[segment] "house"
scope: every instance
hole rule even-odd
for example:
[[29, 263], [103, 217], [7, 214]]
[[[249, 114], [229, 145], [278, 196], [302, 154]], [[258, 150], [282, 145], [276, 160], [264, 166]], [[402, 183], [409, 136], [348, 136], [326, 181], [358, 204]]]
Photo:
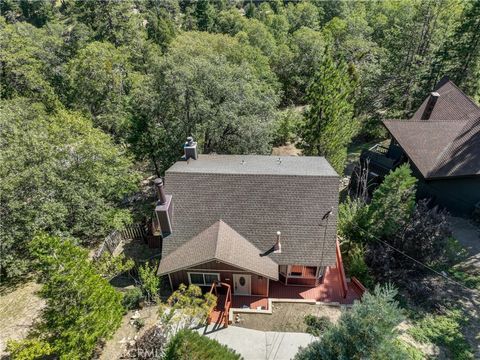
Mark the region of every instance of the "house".
[[177, 162], [166, 171], [165, 179], [156, 181], [158, 201], [155, 213], [154, 227], [157, 235], [162, 237], [162, 255], [157, 274], [166, 277], [174, 290], [181, 284], [195, 284], [207, 291], [211, 289], [213, 284], [222, 284], [231, 289], [234, 307], [268, 308], [268, 298], [290, 298], [320, 301], [352, 302], [360, 297], [358, 286], [346, 281], [336, 236], [337, 214], [339, 190], [339, 176], [323, 157], [282, 157], [251, 155], [197, 155], [194, 142], [190, 139], [190, 145], [186, 146], [184, 160]]
[[[407, 162], [411, 165], [412, 171], [419, 181], [417, 196], [421, 198], [431, 198], [434, 203], [446, 208], [453, 214], [470, 215], [480, 207], [480, 108], [452, 82], [448, 78], [444, 78], [436, 86], [431, 94], [427, 97], [410, 120], [386, 120], [382, 122], [390, 134], [391, 140], [389, 147], [377, 145], [361, 154], [361, 167], [366, 168], [368, 162], [368, 184], [373, 188], [380, 183], [386, 174], [401, 164]], [[357, 175], [362, 172], [357, 167], [352, 178], [351, 187], [357, 186]]]

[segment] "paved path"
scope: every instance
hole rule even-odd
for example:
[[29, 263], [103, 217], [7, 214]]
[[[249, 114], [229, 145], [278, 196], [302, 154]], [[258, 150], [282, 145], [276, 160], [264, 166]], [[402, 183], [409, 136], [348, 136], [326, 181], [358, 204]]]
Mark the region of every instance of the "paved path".
[[289, 360], [293, 358], [300, 347], [304, 347], [316, 339], [312, 335], [304, 333], [280, 332], [267, 332], [232, 326], [211, 332], [212, 326], [205, 328], [201, 328], [196, 331], [210, 338], [215, 339], [221, 343], [226, 345], [238, 352], [245, 360]]

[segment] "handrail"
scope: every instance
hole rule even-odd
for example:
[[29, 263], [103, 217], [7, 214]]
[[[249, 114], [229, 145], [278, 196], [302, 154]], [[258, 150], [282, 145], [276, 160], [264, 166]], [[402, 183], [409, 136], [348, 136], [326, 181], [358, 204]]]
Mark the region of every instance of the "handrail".
[[[229, 312], [232, 302], [231, 287], [229, 284], [221, 282], [215, 281], [212, 285], [209, 292], [212, 295], [215, 289], [215, 294], [217, 297], [217, 302], [218, 300], [218, 295], [217, 286], [219, 285], [223, 286], [227, 288], [226, 299], [225, 297], [224, 308], [224, 313], [223, 317], [225, 318], [223, 320], [226, 328], [227, 326], [228, 328]], [[212, 313], [214, 309], [213, 307], [208, 315], [208, 321], [210, 322], [211, 313]]]

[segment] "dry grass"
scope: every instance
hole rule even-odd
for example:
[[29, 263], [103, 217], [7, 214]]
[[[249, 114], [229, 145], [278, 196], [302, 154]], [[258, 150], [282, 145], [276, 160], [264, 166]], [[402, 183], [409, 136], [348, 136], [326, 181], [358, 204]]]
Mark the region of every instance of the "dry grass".
[[309, 314], [317, 316], [326, 316], [334, 323], [338, 320], [342, 311], [340, 307], [323, 305], [304, 304], [300, 303], [273, 303], [273, 314], [255, 314], [239, 313], [240, 322], [232, 325], [263, 331], [298, 332], [306, 332], [306, 326], [304, 322], [304, 317]]
[[45, 301], [36, 294], [42, 286], [32, 281], [20, 285], [14, 289], [2, 289], [2, 294], [0, 297], [0, 356], [5, 355], [5, 348], [7, 340], [14, 339], [22, 339], [27, 335], [33, 324], [40, 314], [45, 305]]

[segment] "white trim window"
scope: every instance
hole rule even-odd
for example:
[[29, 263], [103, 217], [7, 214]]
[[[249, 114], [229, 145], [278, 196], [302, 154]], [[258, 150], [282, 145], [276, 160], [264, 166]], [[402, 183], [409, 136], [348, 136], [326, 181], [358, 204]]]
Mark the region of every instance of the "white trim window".
[[212, 285], [214, 281], [216, 281], [220, 282], [220, 274], [218, 273], [214, 273], [194, 272], [188, 272], [189, 283], [193, 285], [202, 286], [210, 286]]

